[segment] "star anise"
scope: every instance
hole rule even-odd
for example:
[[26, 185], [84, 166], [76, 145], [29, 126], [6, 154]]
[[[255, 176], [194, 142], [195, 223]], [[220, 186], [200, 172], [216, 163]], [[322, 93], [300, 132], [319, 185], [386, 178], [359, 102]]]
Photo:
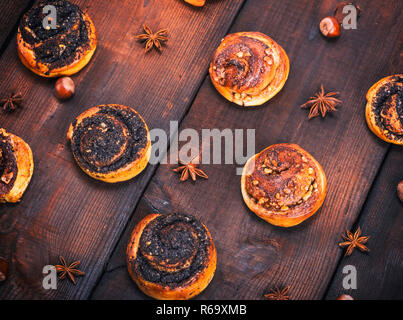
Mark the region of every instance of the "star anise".
[[289, 300], [290, 298], [289, 294], [288, 296], [287, 294], [290, 288], [290, 286], [287, 286], [281, 290], [278, 288], [272, 289], [271, 292], [265, 295], [264, 295], [267, 299], [272, 300]]
[[353, 235], [349, 230], [346, 231], [347, 235], [348, 236], [342, 235], [342, 236], [345, 241], [340, 243], [339, 244], [340, 247], [347, 247], [347, 249], [345, 255], [347, 256], [351, 255], [353, 251], [356, 247], [360, 250], [364, 252], [369, 252], [370, 250], [364, 245], [368, 240], [371, 237], [367, 236], [364, 236], [360, 237], [361, 233], [361, 231], [360, 226]]
[[4, 111], [8, 112], [12, 112], [18, 108], [18, 107], [22, 107], [22, 95], [19, 93], [12, 93], [9, 97], [1, 100], [2, 107]]
[[82, 276], [86, 274], [76, 268], [80, 265], [80, 261], [76, 261], [68, 265], [65, 260], [62, 256], [59, 257], [61, 264], [62, 265], [55, 265], [56, 271], [61, 274], [59, 275], [59, 279], [64, 279], [67, 275], [74, 284], [76, 284], [76, 280], [75, 280], [74, 276]]
[[154, 46], [160, 51], [162, 51], [162, 49], [161, 42], [165, 42], [168, 41], [167, 34], [168, 30], [166, 29], [162, 29], [158, 31], [154, 34], [149, 27], [143, 24], [143, 28], [146, 33], [144, 34], [137, 35], [136, 38], [141, 41], [146, 41], [145, 52], [147, 52], [151, 50]]
[[334, 97], [340, 93], [338, 92], [330, 92], [325, 94], [324, 88], [322, 84], [321, 87], [320, 92], [317, 93], [308, 101], [301, 106], [301, 108], [311, 108], [308, 117], [310, 119], [316, 117], [320, 115], [324, 118], [327, 112], [332, 112], [338, 110], [336, 108], [337, 104], [341, 103], [342, 101]]
[[180, 181], [186, 181], [190, 174], [191, 179], [194, 181], [196, 180], [197, 176], [199, 176], [203, 178], [208, 179], [208, 177], [206, 173], [201, 170], [202, 169], [197, 168], [198, 164], [192, 162], [193, 160], [188, 163], [185, 163], [179, 160], [179, 163], [182, 165], [172, 171], [177, 172], [182, 172], [181, 174]]

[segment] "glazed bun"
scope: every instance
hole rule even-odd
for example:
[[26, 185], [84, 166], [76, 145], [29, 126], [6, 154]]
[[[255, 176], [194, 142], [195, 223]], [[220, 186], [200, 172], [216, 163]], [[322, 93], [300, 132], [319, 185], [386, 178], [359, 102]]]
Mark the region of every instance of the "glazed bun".
[[276, 95], [283, 87], [288, 77], [289, 71], [289, 60], [287, 55], [283, 48], [272, 39], [264, 34], [257, 32], [240, 32], [228, 35], [223, 39], [213, 56], [209, 71], [212, 82], [216, 89], [228, 100], [241, 106], [255, 106], [260, 105], [266, 102]]
[[325, 174], [320, 164], [306, 151], [297, 145], [284, 143], [270, 146], [252, 157], [247, 162], [242, 173], [241, 184], [241, 189], [243, 198], [248, 208], [261, 218], [274, 225], [284, 227], [289, 227], [297, 225], [310, 217], [320, 208], [325, 199], [327, 188], [327, 183]]

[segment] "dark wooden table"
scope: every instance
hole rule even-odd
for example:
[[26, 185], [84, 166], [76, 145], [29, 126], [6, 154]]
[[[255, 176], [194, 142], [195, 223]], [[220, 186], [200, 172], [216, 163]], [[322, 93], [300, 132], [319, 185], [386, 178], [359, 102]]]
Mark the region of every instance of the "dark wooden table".
[[[334, 299], [342, 293], [349, 293], [357, 299], [403, 299], [403, 207], [396, 195], [396, 184], [403, 179], [403, 149], [381, 141], [369, 131], [364, 120], [365, 94], [371, 85], [384, 76], [403, 72], [402, 56], [403, 2], [398, 0], [359, 1], [362, 13], [357, 30], [344, 30], [338, 40], [328, 41], [319, 34], [318, 23], [321, 18], [332, 13], [338, 1], [286, 0], [208, 0], [204, 8], [194, 8], [178, 0], [99, 1], [79, 0], [74, 2], [87, 9], [95, 23], [99, 36], [99, 46], [91, 63], [73, 78], [76, 84], [76, 94], [72, 100], [62, 103], [53, 96], [54, 79], [44, 79], [27, 70], [18, 59], [15, 40], [18, 18], [34, 1], [1, 1], [0, 33], [0, 93], [2, 97], [15, 90], [22, 93], [25, 101], [23, 109], [11, 114], [0, 113], [0, 126], [24, 138], [33, 148], [36, 169], [31, 184], [19, 204], [0, 205], [0, 254], [10, 262], [9, 278], [0, 285], [0, 299], [146, 299], [127, 274], [125, 259], [125, 248], [132, 229], [141, 218], [152, 212], [182, 212], [196, 215], [210, 228], [218, 250], [218, 267], [213, 281], [197, 299], [261, 299], [270, 289], [289, 285], [292, 299]], [[131, 106], [141, 113], [150, 127], [168, 130], [170, 120], [180, 121], [180, 128], [256, 128], [256, 151], [275, 143], [286, 142], [297, 143], [314, 155], [324, 168], [328, 179], [328, 194], [322, 209], [308, 221], [289, 229], [275, 227], [256, 217], [243, 203], [240, 192], [240, 177], [235, 174], [235, 165], [203, 165], [209, 180], [180, 183], [172, 165], [149, 166], [142, 174], [129, 182], [112, 185], [88, 178], [74, 162], [66, 138], [67, 127], [73, 118], [91, 106], [105, 103], [119, 103]], [[238, 31], [262, 31], [281, 44], [289, 55], [291, 66], [289, 79], [281, 92], [262, 107], [245, 110], [229, 103], [215, 91], [208, 76], [210, 56], [224, 35]], [[43, 290], [42, 285], [42, 269], [44, 265], [57, 264], [60, 254], [70, 261], [79, 259], [86, 276], [78, 279], [76, 287], [69, 281], [58, 282], [58, 290]], [[306, 111], [299, 108], [321, 85], [328, 90], [339, 91], [342, 104], [337, 113], [308, 121]], [[142, 45], [134, 39], [145, 22], [153, 29], [168, 28], [170, 39], [162, 55], [155, 51], [145, 54]], [[355, 252], [348, 258], [337, 245], [346, 229], [358, 228], [371, 237], [368, 243], [370, 253]], [[355, 265], [358, 275], [358, 287], [355, 291], [342, 289], [343, 269], [347, 265]]]

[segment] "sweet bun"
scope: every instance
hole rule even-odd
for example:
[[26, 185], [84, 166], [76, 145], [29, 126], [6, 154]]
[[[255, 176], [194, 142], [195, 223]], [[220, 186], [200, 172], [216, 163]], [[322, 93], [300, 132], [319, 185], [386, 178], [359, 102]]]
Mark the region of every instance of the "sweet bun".
[[403, 74], [398, 74], [383, 78], [374, 84], [367, 93], [366, 97], [367, 101], [366, 108], [366, 119], [368, 126], [373, 133], [383, 140], [387, 142], [399, 145], [403, 145]]
[[142, 292], [151, 297], [162, 300], [184, 300], [189, 299], [197, 295], [205, 289], [213, 278], [216, 267], [217, 256], [216, 251], [211, 235], [206, 226], [193, 217], [182, 214], [170, 214], [166, 215], [156, 214], [150, 214], [140, 221], [133, 231], [127, 249], [127, 265], [130, 276], [138, 286]]
[[[17, 49], [20, 59], [25, 66], [32, 71], [37, 74], [44, 77], [51, 77], [68, 76], [76, 73], [87, 65], [94, 53], [97, 45], [97, 37], [95, 27], [88, 14], [82, 12], [78, 6], [67, 1], [63, 0], [56, 1], [42, 1], [26, 12], [20, 22], [17, 35]], [[53, 5], [56, 9], [56, 29], [49, 28], [44, 28], [43, 23], [44, 15], [43, 10], [46, 5]]]
[[274, 225], [284, 227], [289, 227], [297, 225], [312, 216], [321, 206], [325, 199], [327, 188], [327, 182], [325, 174], [320, 164], [306, 151], [297, 145], [284, 143], [270, 146], [252, 157], [248, 160], [243, 170], [241, 181], [241, 189], [243, 198], [248, 208], [261, 218]]
[[216, 50], [213, 56], [209, 71], [212, 82], [216, 89], [228, 100], [241, 106], [255, 106], [260, 105], [268, 101], [280, 91], [284, 85], [288, 77], [290, 65], [288, 57], [284, 49], [268, 36], [259, 32], [240, 32], [227, 35]]
[[33, 155], [30, 147], [24, 140], [14, 134], [8, 133], [4, 129], [0, 128], [0, 202], [12, 202], [14, 203], [19, 201], [27, 188], [32, 177], [34, 168]]
[[147, 125], [141, 116], [133, 109], [126, 106], [115, 104], [101, 105], [91, 108], [80, 115], [73, 121], [68, 130], [67, 137], [70, 141], [74, 158], [83, 171], [93, 178], [107, 182], [112, 183], [124, 181], [131, 179], [140, 173], [147, 166], [151, 152], [151, 143], [150, 136]]
[[194, 6], [200, 7], [204, 5], [205, 4], [205, 0], [183, 0], [186, 2]]

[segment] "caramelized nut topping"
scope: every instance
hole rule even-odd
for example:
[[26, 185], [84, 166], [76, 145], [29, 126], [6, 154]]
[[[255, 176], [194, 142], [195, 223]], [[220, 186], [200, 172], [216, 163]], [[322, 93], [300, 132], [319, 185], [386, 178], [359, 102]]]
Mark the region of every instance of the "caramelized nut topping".
[[261, 168], [246, 176], [246, 190], [251, 197], [256, 199], [256, 202], [268, 209], [284, 211], [287, 211], [294, 207], [310, 200], [318, 198], [318, 192], [313, 193], [313, 190], [317, 191], [316, 173], [314, 167], [314, 162], [301, 154], [299, 151], [287, 146], [280, 146], [275, 149], [269, 149], [261, 153], [256, 159], [255, 168]]

